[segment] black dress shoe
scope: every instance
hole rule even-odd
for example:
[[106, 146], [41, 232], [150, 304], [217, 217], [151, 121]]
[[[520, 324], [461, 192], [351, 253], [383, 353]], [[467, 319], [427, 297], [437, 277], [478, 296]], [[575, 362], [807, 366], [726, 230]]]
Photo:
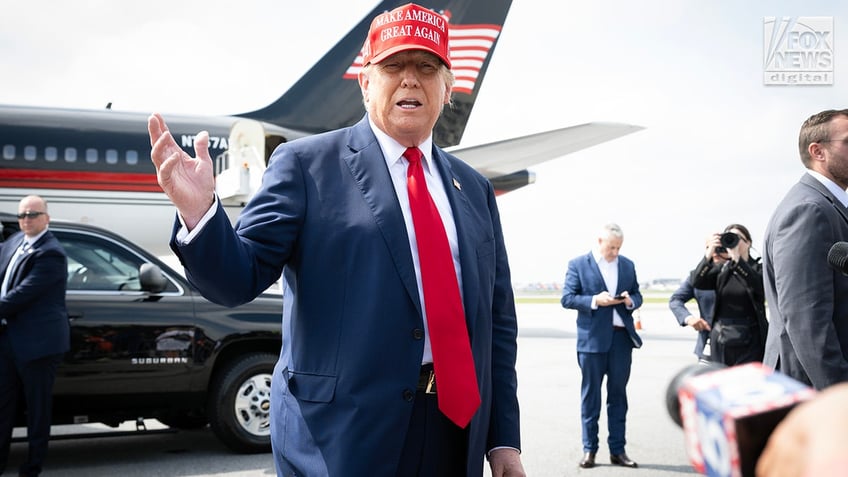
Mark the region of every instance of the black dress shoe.
[[613, 465], [617, 465], [622, 466], [633, 468], [637, 468], [638, 464], [629, 458], [624, 452], [620, 454], [614, 454], [610, 455], [610, 461]]
[[582, 468], [591, 468], [595, 466], [595, 461], [596, 453], [592, 452], [586, 452], [578, 465]]

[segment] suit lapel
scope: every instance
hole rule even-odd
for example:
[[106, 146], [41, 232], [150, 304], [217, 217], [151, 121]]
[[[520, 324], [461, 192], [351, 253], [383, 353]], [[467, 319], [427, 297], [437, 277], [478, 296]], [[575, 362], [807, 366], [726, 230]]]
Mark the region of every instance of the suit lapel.
[[[383, 153], [365, 118], [351, 129], [349, 146], [353, 153], [343, 159], [350, 169], [363, 197], [380, 229], [398, 272], [410, 297], [421, 312], [421, 307], [414, 267], [404, 220], [384, 158]], [[434, 146], [432, 156], [441, 176], [451, 207], [457, 232], [461, 268], [463, 279], [463, 298], [466, 316], [472, 326], [471, 317], [476, 316], [475, 301], [471, 298], [479, 294], [478, 288], [476, 252], [470, 231], [463, 225], [475, 223], [467, 197], [461, 190], [461, 182], [454, 174], [448, 160], [438, 148]]]
[[608, 292], [612, 292], [606, 288], [608, 288], [598, 265], [591, 251], [586, 255], [586, 259], [590, 273], [594, 275], [593, 278], [595, 282], [596, 288], [600, 290], [607, 290]]
[[23, 232], [18, 232], [7, 238], [5, 242], [3, 242], [2, 253], [0, 256], [0, 274], [0, 280], [1, 282], [11, 261], [12, 257], [22, 242], [23, 236]]
[[372, 213], [386, 244], [399, 275], [410, 297], [421, 312], [421, 307], [414, 267], [404, 220], [384, 158], [382, 151], [365, 118], [352, 128], [349, 143], [352, 154], [343, 158], [359, 188], [363, 198]]
[[622, 287], [622, 283], [630, 283], [629, 270], [629, 266], [626, 270], [624, 266], [624, 261], [619, 256], [617, 263], [617, 267], [618, 273], [615, 293], [613, 294], [617, 295], [626, 290]]
[[441, 150], [434, 145], [432, 149], [432, 158], [438, 170], [451, 207], [456, 229], [462, 278], [463, 301], [466, 320], [472, 330], [473, 328], [473, 317], [477, 316], [476, 301], [471, 298], [479, 295], [479, 282], [476, 251], [472, 237], [472, 231], [468, 230], [469, 224], [475, 223], [468, 197], [462, 191], [462, 181], [455, 176], [449, 161], [444, 155]]
[[25, 267], [27, 263], [38, 249], [43, 246], [51, 235], [50, 231], [46, 231], [39, 239], [32, 243], [30, 245], [27, 251], [21, 256], [16, 265], [15, 274], [10, 280], [10, 284], [17, 284], [20, 279], [21, 272]]
[[827, 200], [832, 204], [834, 208], [840, 215], [844, 221], [848, 224], [848, 211], [836, 197], [834, 197], [824, 184], [809, 174], [805, 174], [801, 177], [800, 182], [811, 187], [821, 194]]
[[[4, 279], [9, 267], [13, 266], [13, 268], [7, 284], [7, 291], [13, 289], [20, 282], [21, 273], [35, 248], [35, 244], [31, 244], [27, 250], [19, 256], [13, 265], [12, 260], [16, 253], [23, 243], [24, 237], [22, 233], [15, 235], [15, 239], [10, 241], [11, 252], [8, 257], [3, 257], [3, 273], [0, 277], [0, 282]], [[45, 234], [36, 242], [42, 242], [46, 234]], [[4, 256], [6, 251], [4, 249]]]

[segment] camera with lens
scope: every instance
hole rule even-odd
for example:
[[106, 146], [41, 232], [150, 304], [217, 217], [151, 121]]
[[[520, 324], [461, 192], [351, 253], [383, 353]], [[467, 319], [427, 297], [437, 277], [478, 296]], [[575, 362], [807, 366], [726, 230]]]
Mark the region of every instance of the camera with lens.
[[716, 248], [716, 253], [723, 253], [727, 251], [727, 249], [731, 249], [737, 246], [739, 242], [739, 237], [736, 233], [730, 232], [725, 232], [720, 235], [720, 240], [721, 246]]

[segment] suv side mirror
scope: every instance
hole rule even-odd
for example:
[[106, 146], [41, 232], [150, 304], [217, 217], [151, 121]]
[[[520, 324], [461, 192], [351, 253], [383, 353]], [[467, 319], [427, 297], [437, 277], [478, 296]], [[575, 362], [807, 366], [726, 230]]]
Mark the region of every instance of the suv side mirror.
[[167, 281], [160, 268], [156, 265], [149, 263], [142, 263], [139, 268], [139, 278], [142, 290], [154, 293], [158, 293], [164, 290], [167, 285]]

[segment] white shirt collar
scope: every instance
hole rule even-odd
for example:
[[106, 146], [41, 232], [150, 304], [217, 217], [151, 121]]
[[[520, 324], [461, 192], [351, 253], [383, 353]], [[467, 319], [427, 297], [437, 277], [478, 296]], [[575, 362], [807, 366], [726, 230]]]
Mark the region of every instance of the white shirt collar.
[[601, 255], [599, 250], [593, 248], [592, 252], [593, 258], [598, 265], [602, 265], [607, 264], [612, 265], [617, 263], [618, 258], [615, 259], [611, 262], [606, 261], [604, 257]]
[[30, 247], [35, 243], [47, 232], [48, 228], [46, 226], [45, 229], [35, 236], [34, 237], [24, 236], [24, 242], [25, 242], [29, 243]]
[[[373, 122], [369, 114], [368, 120], [371, 128], [375, 135], [383, 153], [388, 166], [390, 167], [396, 162], [400, 160], [407, 147], [403, 145], [378, 128]], [[429, 166], [432, 156], [432, 133], [425, 141], [418, 145], [419, 150], [421, 151], [424, 157], [424, 166], [425, 172], [429, 172]]]
[[841, 202], [844, 207], [848, 207], [848, 193], [831, 180], [814, 170], [808, 169], [807, 172], [809, 174], [820, 182]]

